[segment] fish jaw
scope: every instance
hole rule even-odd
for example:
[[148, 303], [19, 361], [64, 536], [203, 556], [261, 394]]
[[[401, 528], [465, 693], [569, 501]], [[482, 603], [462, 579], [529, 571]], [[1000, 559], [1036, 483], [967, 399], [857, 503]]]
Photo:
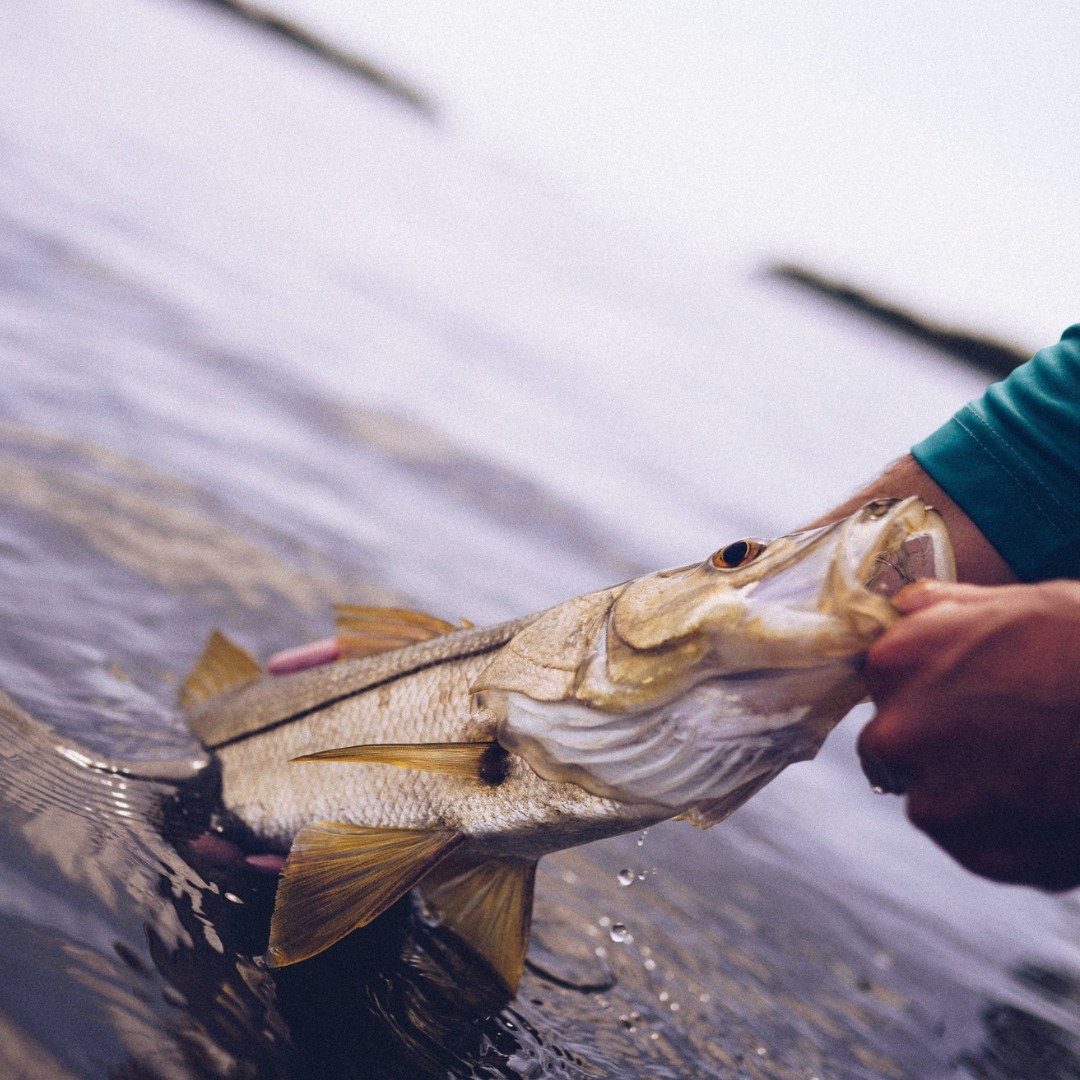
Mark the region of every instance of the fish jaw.
[[[860, 660], [876, 637], [899, 616], [888, 597], [914, 576], [952, 577], [952, 553], [941, 517], [916, 499], [876, 501], [843, 521], [762, 544], [763, 555], [749, 566], [722, 570], [713, 560], [635, 580], [612, 594], [610, 606], [570, 692], [558, 697], [535, 693], [527, 680], [499, 684], [492, 670], [483, 675], [484, 698], [498, 715], [498, 741], [550, 781], [575, 782], [590, 792], [626, 803], [641, 802], [667, 806], [673, 815], [708, 804], [735, 809], [732, 792], [751, 794], [790, 763], [813, 757], [831, 728], [865, 696]], [[527, 629], [543, 637], [540, 620]]]

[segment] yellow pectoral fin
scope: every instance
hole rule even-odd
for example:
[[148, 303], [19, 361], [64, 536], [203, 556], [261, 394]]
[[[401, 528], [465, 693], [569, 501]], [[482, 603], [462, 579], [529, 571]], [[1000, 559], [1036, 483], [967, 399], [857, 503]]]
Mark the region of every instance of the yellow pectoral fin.
[[424, 613], [406, 609], [371, 607], [355, 605], [334, 605], [338, 634], [338, 643], [343, 655], [355, 657], [370, 655], [433, 639], [460, 628], [446, 621]]
[[310, 958], [383, 913], [466, 839], [460, 834], [446, 831], [434, 832], [369, 828], [326, 822], [306, 828], [296, 836], [278, 886], [272, 918], [267, 959], [272, 966], [282, 966]]
[[244, 649], [232, 641], [219, 631], [214, 630], [206, 642], [203, 652], [184, 682], [180, 692], [180, 706], [190, 709], [221, 693], [247, 685], [262, 675], [262, 669], [256, 660]]
[[489, 740], [476, 742], [412, 744], [371, 744], [329, 749], [295, 758], [294, 762], [331, 762], [380, 763], [431, 771], [496, 784], [505, 779], [508, 755], [496, 742]]
[[459, 936], [487, 961], [503, 980], [512, 993], [516, 992], [521, 976], [529, 941], [536, 862], [516, 859], [499, 859], [485, 862], [445, 880], [425, 885], [422, 890], [424, 898], [438, 911], [444, 924]]

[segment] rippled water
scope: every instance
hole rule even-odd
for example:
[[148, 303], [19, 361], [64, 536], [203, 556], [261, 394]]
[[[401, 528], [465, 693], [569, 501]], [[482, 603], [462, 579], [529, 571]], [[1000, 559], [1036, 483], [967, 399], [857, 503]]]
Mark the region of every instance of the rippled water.
[[215, 813], [214, 784], [174, 709], [177, 681], [217, 625], [259, 654], [327, 633], [331, 600], [410, 602], [448, 618], [504, 619], [644, 570], [698, 558], [730, 537], [789, 528], [821, 510], [979, 389], [979, 377], [766, 285], [664, 257], [533, 181], [478, 158], [412, 110], [202, 5], [152, 0], [109, 0], [92, 12], [69, 0], [11, 4], [0, 52], [6, 87], [0, 101], [0, 685], [14, 700], [0, 709], [0, 1064], [13, 1076], [624, 1076], [1057, 1078], [1078, 1076], [1076, 900], [995, 887], [962, 873], [903, 823], [897, 803], [871, 796], [851, 754], [856, 722], [842, 725], [817, 762], [793, 770], [722, 827], [703, 834], [678, 823], [560, 855], [542, 863], [530, 964], [516, 1001], [501, 1002], [474, 963], [406, 904], [319, 960], [273, 975], [261, 964], [272, 881], [198, 860], [187, 845]]

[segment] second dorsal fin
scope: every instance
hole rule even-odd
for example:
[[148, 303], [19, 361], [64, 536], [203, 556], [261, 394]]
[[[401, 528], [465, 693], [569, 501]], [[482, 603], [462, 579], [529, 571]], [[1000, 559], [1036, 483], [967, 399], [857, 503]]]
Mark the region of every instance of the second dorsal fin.
[[340, 604], [334, 606], [338, 635], [338, 642], [343, 656], [363, 656], [399, 648], [429, 640], [460, 628], [451, 623], [431, 615], [409, 609], [373, 607]]
[[233, 642], [218, 630], [214, 630], [209, 637], [201, 655], [182, 685], [179, 700], [183, 708], [190, 709], [220, 694], [250, 684], [263, 674], [259, 664], [245, 649]]

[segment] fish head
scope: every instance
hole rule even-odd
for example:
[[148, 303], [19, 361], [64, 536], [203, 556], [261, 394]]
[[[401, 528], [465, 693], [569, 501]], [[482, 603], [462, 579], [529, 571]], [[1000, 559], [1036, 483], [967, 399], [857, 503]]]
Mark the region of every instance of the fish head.
[[903, 501], [879, 499], [847, 518], [816, 529], [793, 533], [770, 541], [748, 538], [727, 545], [699, 564], [649, 575], [628, 583], [610, 606], [602, 657], [596, 656], [578, 690], [577, 699], [628, 710], [679, 693], [702, 679], [784, 669], [815, 668], [824, 661], [861, 656], [875, 637], [898, 617], [889, 597], [905, 584], [921, 577], [954, 577], [951, 549], [941, 516], [914, 497]]
[[[577, 782], [592, 793], [626, 802], [653, 802], [680, 812], [710, 804], [728, 809], [734, 792], [752, 792], [791, 762], [813, 756], [830, 729], [865, 695], [860, 663], [870, 645], [899, 615], [889, 598], [905, 584], [922, 577], [953, 579], [954, 565], [948, 535], [940, 515], [917, 498], [875, 500], [844, 520], [770, 540], [745, 539], [726, 545], [701, 563], [652, 574], [579, 600], [571, 615], [560, 606], [528, 626], [480, 680], [486, 703], [496, 705], [499, 741], [547, 779]], [[574, 635], [568, 634], [568, 620], [577, 617]]]

